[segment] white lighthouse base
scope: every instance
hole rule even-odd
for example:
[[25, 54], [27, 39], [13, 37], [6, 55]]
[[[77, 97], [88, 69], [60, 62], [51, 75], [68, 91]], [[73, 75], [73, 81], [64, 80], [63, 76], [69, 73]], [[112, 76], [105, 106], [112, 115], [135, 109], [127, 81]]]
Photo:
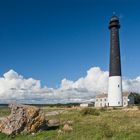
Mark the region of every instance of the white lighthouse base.
[[116, 107], [120, 107], [123, 106], [122, 95], [122, 80], [121, 76], [111, 76], [110, 78], [109, 76], [109, 80], [108, 95], [108, 106]]

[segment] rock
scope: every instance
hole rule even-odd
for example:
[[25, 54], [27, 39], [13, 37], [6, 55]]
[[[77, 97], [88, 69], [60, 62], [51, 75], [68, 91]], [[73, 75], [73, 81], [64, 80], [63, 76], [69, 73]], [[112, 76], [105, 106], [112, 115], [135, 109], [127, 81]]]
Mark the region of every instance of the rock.
[[47, 121], [45, 120], [45, 116], [44, 114], [39, 108], [32, 106], [17, 104], [12, 104], [9, 106], [11, 110], [11, 114], [6, 118], [1, 121], [0, 126], [0, 132], [4, 133], [8, 135], [22, 133], [22, 132], [27, 133], [33, 133], [47, 128]]
[[48, 121], [48, 125], [49, 127], [56, 126], [60, 126], [60, 121], [56, 119], [53, 119]]
[[60, 129], [56, 132], [58, 132], [58, 134], [62, 134], [64, 132]]
[[62, 129], [63, 129], [64, 132], [68, 132], [73, 131], [72, 125], [71, 127], [69, 124], [65, 124]]
[[64, 110], [59, 110], [61, 111], [57, 111], [47, 112], [45, 115], [46, 117], [50, 116], [54, 116], [59, 115], [64, 112], [62, 111]]
[[64, 121], [63, 124], [63, 125], [68, 124], [69, 125], [73, 125], [74, 121], [70, 120], [66, 120], [68, 121]]

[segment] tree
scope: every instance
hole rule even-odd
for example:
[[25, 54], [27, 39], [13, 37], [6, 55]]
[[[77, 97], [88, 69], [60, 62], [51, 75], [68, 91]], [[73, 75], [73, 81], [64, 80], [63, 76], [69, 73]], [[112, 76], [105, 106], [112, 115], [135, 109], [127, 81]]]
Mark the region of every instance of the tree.
[[134, 92], [130, 93], [130, 95], [134, 97], [134, 103], [136, 104], [140, 104], [140, 94], [136, 93], [132, 93]]

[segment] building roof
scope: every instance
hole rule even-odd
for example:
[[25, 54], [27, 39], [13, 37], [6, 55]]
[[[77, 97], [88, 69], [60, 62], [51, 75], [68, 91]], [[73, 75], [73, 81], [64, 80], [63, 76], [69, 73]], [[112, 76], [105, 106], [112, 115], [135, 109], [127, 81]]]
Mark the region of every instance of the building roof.
[[95, 97], [97, 98], [103, 98], [107, 97], [108, 94], [102, 93], [104, 94], [100, 94]]
[[130, 93], [128, 92], [123, 92], [123, 96], [127, 96], [126, 97], [130, 95]]

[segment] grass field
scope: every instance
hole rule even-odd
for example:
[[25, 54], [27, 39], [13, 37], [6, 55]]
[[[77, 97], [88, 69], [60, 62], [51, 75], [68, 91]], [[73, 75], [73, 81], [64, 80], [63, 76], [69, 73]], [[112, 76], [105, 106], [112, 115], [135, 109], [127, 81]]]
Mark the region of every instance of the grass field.
[[[58, 132], [62, 127], [61, 125], [58, 129], [58, 127], [49, 128], [49, 130], [47, 131], [37, 133], [33, 135], [18, 135], [14, 137], [5, 135], [0, 133], [0, 140], [139, 140], [140, 138], [140, 110], [126, 109], [127, 110], [119, 109], [115, 109], [105, 110], [107, 109], [93, 110], [98, 112], [94, 113], [96, 112], [90, 113], [90, 112], [84, 115], [83, 116], [83, 111], [81, 114], [81, 110], [77, 109], [56, 108], [55, 108], [46, 107], [42, 109], [46, 112], [58, 110], [62, 109], [64, 110], [62, 114], [55, 116], [51, 117], [50, 115], [49, 119], [53, 119], [56, 118], [60, 120], [60, 122], [70, 120], [74, 121], [73, 126], [73, 131], [69, 132], [65, 132], [59, 133]], [[9, 114], [9, 112], [8, 108], [0, 108], [0, 117], [2, 117]]]

